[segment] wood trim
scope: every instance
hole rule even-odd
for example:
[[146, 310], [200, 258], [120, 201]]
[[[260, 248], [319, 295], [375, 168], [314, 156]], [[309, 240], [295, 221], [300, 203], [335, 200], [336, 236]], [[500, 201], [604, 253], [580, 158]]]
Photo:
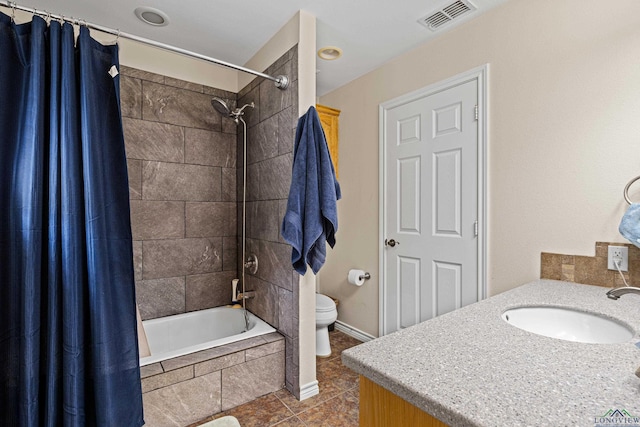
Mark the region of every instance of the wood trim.
[[449, 426], [413, 405], [363, 376], [360, 375], [359, 390], [360, 394], [359, 401], [359, 423], [360, 427], [447, 427]]

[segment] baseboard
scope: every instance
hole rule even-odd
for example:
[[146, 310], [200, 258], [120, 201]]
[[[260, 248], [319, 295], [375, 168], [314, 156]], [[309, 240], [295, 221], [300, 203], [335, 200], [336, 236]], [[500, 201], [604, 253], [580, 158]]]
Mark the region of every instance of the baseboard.
[[313, 381], [302, 386], [301, 385], [300, 392], [300, 401], [310, 398], [318, 394], [319, 394], [319, 389], [318, 382], [319, 381], [315, 380]]
[[375, 337], [360, 330], [344, 323], [338, 320], [335, 323], [335, 329], [336, 329], [360, 341], [365, 342], [375, 339]]

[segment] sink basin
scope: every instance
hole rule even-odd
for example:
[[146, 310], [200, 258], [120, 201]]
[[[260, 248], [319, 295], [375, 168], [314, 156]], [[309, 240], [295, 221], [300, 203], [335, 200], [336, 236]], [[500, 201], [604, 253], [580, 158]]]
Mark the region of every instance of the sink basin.
[[523, 330], [537, 334], [558, 339], [586, 343], [596, 343], [605, 344], [626, 342], [633, 337], [634, 332], [626, 326], [614, 320], [596, 314], [559, 307], [539, 306], [530, 306], [510, 309], [502, 313], [502, 318], [508, 323]]

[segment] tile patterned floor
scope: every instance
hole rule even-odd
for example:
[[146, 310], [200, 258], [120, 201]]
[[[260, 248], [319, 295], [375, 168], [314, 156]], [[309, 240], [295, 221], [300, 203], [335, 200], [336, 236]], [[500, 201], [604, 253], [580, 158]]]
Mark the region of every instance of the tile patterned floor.
[[359, 395], [358, 375], [343, 365], [340, 357], [342, 351], [361, 342], [339, 331], [332, 331], [330, 335], [332, 354], [329, 358], [317, 358], [317, 378], [319, 383], [320, 393], [313, 397], [300, 402], [285, 389], [264, 396], [250, 402], [201, 421], [188, 427], [195, 427], [209, 421], [227, 415], [232, 415], [238, 419], [242, 427], [358, 427]]

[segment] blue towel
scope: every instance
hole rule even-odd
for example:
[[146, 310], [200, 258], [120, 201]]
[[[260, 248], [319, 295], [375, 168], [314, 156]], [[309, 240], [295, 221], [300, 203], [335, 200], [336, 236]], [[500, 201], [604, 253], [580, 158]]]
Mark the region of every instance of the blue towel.
[[318, 272], [325, 262], [326, 254], [326, 242], [333, 248], [335, 244], [335, 234], [338, 228], [337, 213], [337, 201], [341, 196], [340, 187], [336, 179], [335, 172], [330, 156], [324, 132], [315, 108], [313, 106], [298, 120], [295, 141], [292, 179], [287, 206], [281, 229], [282, 236], [292, 247], [292, 266], [301, 275], [305, 274], [308, 264], [314, 273]]
[[636, 246], [640, 248], [640, 203], [632, 203], [629, 207], [623, 217], [619, 226], [619, 231], [622, 235], [624, 237]]

